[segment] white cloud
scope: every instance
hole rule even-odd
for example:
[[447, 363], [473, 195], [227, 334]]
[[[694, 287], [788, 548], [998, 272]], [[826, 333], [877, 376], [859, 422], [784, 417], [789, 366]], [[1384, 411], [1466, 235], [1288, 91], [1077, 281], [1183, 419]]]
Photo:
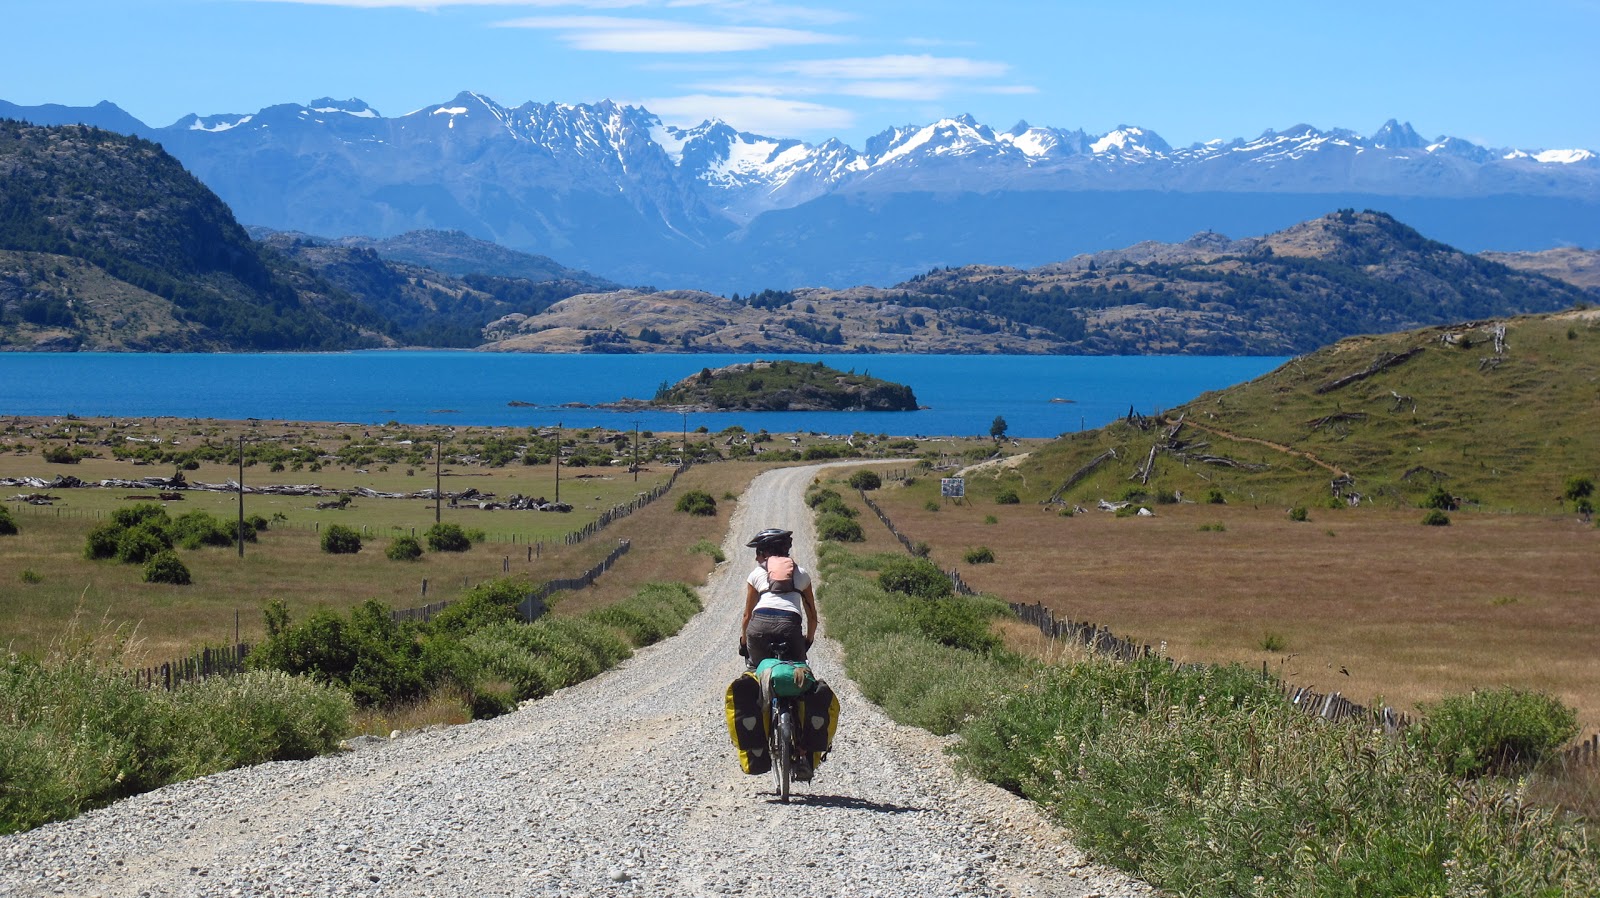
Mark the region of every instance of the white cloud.
[[695, 94], [682, 96], [644, 99], [639, 103], [663, 119], [684, 126], [692, 126], [708, 119], [721, 119], [737, 129], [756, 133], [788, 135], [811, 132], [832, 132], [852, 128], [855, 122], [855, 115], [846, 109], [813, 103], [765, 96]]
[[813, 60], [785, 64], [779, 68], [809, 78], [849, 80], [880, 80], [937, 79], [941, 80], [1002, 77], [1010, 71], [1009, 64], [954, 57], [941, 57], [923, 54]]
[[784, 46], [810, 45], [837, 42], [840, 38], [812, 31], [770, 27], [698, 25], [655, 19], [602, 16], [547, 16], [522, 18], [497, 23], [497, 27], [543, 29], [559, 32], [562, 40], [579, 50], [633, 53], [707, 53], [761, 50]]
[[755, 22], [771, 25], [780, 24], [794, 24], [811, 26], [834, 25], [853, 20], [856, 16], [841, 11], [774, 3], [769, 0], [667, 0], [666, 6], [670, 8], [698, 8], [711, 10], [732, 21]]
[[949, 92], [949, 85], [943, 82], [925, 81], [884, 80], [874, 81], [845, 82], [835, 85], [830, 92], [850, 96], [874, 99], [927, 101], [941, 98]]

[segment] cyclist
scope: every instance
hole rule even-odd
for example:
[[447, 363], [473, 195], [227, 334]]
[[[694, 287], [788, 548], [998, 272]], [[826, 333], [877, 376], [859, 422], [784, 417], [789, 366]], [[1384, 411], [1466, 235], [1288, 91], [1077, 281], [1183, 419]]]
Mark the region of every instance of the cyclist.
[[792, 546], [792, 532], [770, 527], [759, 532], [746, 546], [756, 550], [756, 565], [746, 580], [745, 606], [740, 631], [740, 651], [752, 668], [773, 655], [771, 643], [775, 640], [787, 641], [789, 657], [782, 660], [803, 661], [813, 641], [818, 620], [811, 575], [797, 564], [794, 569], [793, 591], [773, 593], [767, 569], [767, 559], [777, 556], [788, 557]]

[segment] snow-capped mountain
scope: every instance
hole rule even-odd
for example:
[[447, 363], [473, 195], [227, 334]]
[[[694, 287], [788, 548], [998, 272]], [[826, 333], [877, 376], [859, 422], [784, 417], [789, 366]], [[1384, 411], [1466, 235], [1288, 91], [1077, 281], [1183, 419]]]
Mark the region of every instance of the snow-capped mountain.
[[1390, 119], [1371, 135], [1301, 124], [1257, 136], [1174, 148], [1146, 126], [1124, 125], [1101, 134], [1020, 123], [1003, 132], [965, 116], [883, 130], [858, 150], [835, 139], [816, 144], [742, 132], [719, 120], [679, 129], [643, 108], [612, 103], [501, 105], [478, 93], [466, 92], [390, 119], [358, 99], [276, 105], [251, 113], [186, 117], [166, 127], [146, 127], [109, 104], [86, 109], [0, 105], [0, 114], [41, 122], [107, 121], [161, 143], [230, 204], [242, 222], [329, 236], [387, 236], [418, 228], [455, 229], [630, 282], [727, 290], [891, 282], [933, 267], [976, 262], [1033, 265], [1146, 239], [1179, 240], [1206, 228], [1247, 237], [1344, 207], [1378, 208], [1464, 249], [1538, 249], [1565, 243], [1600, 244], [1600, 158], [1589, 150], [1489, 148], [1447, 135], [1427, 140], [1410, 126]]

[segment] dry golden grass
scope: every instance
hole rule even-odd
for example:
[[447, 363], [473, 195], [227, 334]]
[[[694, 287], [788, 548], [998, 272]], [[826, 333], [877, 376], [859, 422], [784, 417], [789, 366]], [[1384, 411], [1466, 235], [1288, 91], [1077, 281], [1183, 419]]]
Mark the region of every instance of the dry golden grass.
[[[1586, 731], [1600, 727], [1600, 621], [1594, 598], [1600, 594], [1600, 530], [1569, 517], [1454, 512], [1449, 527], [1422, 527], [1420, 510], [1312, 509], [1309, 523], [1290, 523], [1283, 509], [1189, 504], [1156, 506], [1155, 518], [1118, 518], [1098, 510], [1066, 519], [1034, 505], [943, 505], [938, 513], [925, 510], [936, 484], [884, 489], [874, 496], [905, 534], [935, 546], [931, 557], [946, 569], [959, 570], [972, 586], [1012, 601], [1045, 603], [1060, 617], [1094, 622], [1185, 660], [1263, 664], [1291, 683], [1342, 692], [1356, 702], [1384, 702], [1404, 709], [1477, 687], [1506, 685], [1549, 692], [1575, 708]], [[968, 565], [961, 556], [976, 545], [992, 548], [997, 563]], [[1282, 645], [1278, 652], [1264, 649], [1269, 640]], [[870, 514], [862, 520], [884, 532]]]
[[360, 710], [352, 718], [350, 735], [369, 735], [387, 738], [396, 731], [403, 733], [437, 725], [457, 725], [471, 721], [470, 707], [464, 695], [458, 689], [446, 688], [432, 693], [420, 701]]
[[[702, 584], [714, 566], [710, 556], [688, 550], [702, 539], [720, 547], [738, 502], [724, 497], [726, 493], [741, 495], [755, 475], [771, 466], [744, 462], [726, 462], [690, 467], [669, 495], [607, 528], [595, 541], [602, 557], [620, 539], [631, 540], [630, 552], [589, 589], [557, 595], [554, 606], [557, 614], [575, 615], [619, 601], [648, 583], [661, 581]], [[697, 516], [673, 510], [677, 494], [696, 489], [705, 491], [717, 500], [716, 516]]]
[[[296, 617], [322, 606], [341, 609], [375, 598], [399, 609], [451, 598], [467, 586], [510, 574], [534, 582], [581, 573], [606, 554], [625, 531], [614, 528], [578, 546], [565, 546], [563, 536], [668, 479], [672, 468], [654, 463], [634, 476], [616, 468], [563, 468], [560, 498], [576, 506], [570, 514], [480, 509], [472, 505], [442, 509], [443, 521], [486, 532], [488, 539], [464, 553], [427, 553], [416, 563], [391, 562], [382, 554], [394, 535], [422, 534], [435, 520], [435, 504], [429, 500], [357, 498], [343, 510], [316, 510], [317, 498], [246, 494], [246, 514], [284, 517], [239, 556], [235, 549], [179, 550], [195, 581], [184, 587], [145, 584], [138, 567], [83, 559], [84, 535], [116, 508], [131, 504], [150, 491], [90, 488], [51, 491], [60, 500], [48, 507], [8, 503], [22, 534], [0, 539], [0, 646], [36, 653], [57, 637], [76, 612], [137, 628], [149, 657], [159, 662], [204, 645], [258, 640], [262, 633], [261, 607], [270, 599], [283, 599]], [[112, 429], [107, 421], [14, 419], [6, 438], [13, 451], [0, 456], [0, 476], [75, 476], [87, 480], [171, 474], [169, 468], [94, 457], [75, 465], [48, 465], [37, 452], [39, 445], [61, 445], [60, 439], [27, 437], [29, 431], [59, 434], [66, 428], [99, 427], [101, 436]], [[333, 463], [321, 470], [271, 473], [262, 465], [246, 468], [246, 484], [315, 483], [330, 488], [368, 487], [385, 492], [415, 491], [433, 486], [431, 470], [394, 465], [344, 469]], [[224, 442], [239, 430], [301, 434], [309, 444], [338, 446], [347, 431], [360, 438], [386, 429], [310, 424], [243, 425], [235, 422], [146, 420], [135, 432], [170, 440]], [[553, 467], [510, 465], [500, 468], [448, 465], [443, 481], [448, 492], [474, 486], [483, 493], [555, 496]], [[165, 503], [171, 516], [201, 509], [231, 522], [237, 515], [238, 494], [185, 491], [183, 501]], [[354, 556], [331, 556], [320, 551], [318, 527], [342, 523], [363, 532], [364, 551]], [[234, 465], [204, 464], [185, 474], [191, 482], [223, 482], [239, 475]], [[711, 484], [718, 476], [696, 473], [694, 480]], [[653, 507], [671, 505], [671, 494]], [[34, 491], [13, 487], [6, 495]]]

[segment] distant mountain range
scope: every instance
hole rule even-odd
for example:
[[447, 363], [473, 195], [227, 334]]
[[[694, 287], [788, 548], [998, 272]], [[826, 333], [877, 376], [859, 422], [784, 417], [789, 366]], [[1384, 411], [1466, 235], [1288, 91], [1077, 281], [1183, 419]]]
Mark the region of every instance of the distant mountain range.
[[1588, 150], [1488, 148], [1454, 137], [1427, 138], [1392, 120], [1370, 135], [1298, 125], [1258, 136], [1175, 148], [1146, 128], [1121, 127], [1103, 135], [1020, 123], [1002, 132], [965, 117], [883, 131], [859, 150], [832, 139], [816, 145], [741, 132], [714, 120], [686, 130], [665, 125], [646, 109], [603, 102], [591, 105], [526, 104], [512, 109], [470, 92], [393, 119], [356, 100], [277, 105], [248, 114], [188, 116], [166, 127], [146, 126], [109, 102], [92, 107], [18, 106], [0, 101], [0, 115], [45, 124], [79, 122], [158, 141], [250, 224], [321, 235], [385, 238], [420, 229], [455, 230], [523, 252], [548, 255], [623, 283], [724, 292], [894, 283], [937, 267], [975, 263], [1029, 267], [1149, 240], [1175, 242], [1203, 230], [1258, 236], [1346, 207], [1387, 212], [1435, 239], [1469, 250], [1521, 251], [1600, 243], [1600, 157]]
[[814, 288], [723, 296], [692, 290], [623, 289], [591, 274], [450, 231], [418, 231], [383, 239], [329, 239], [258, 229], [253, 241], [216, 196], [152, 142], [86, 126], [37, 126], [0, 120], [0, 348], [197, 351], [342, 349], [381, 346], [435, 346], [507, 351], [632, 352], [911, 352], [1280, 354], [1305, 352], [1347, 335], [1572, 307], [1594, 301], [1599, 293], [1540, 273], [1593, 271], [1596, 253], [1505, 255], [1508, 264], [1458, 252], [1379, 212], [1342, 210], [1261, 237], [1235, 240], [1207, 231], [1179, 244], [1147, 242], [1029, 269], [977, 265], [934, 269], [892, 287]]

